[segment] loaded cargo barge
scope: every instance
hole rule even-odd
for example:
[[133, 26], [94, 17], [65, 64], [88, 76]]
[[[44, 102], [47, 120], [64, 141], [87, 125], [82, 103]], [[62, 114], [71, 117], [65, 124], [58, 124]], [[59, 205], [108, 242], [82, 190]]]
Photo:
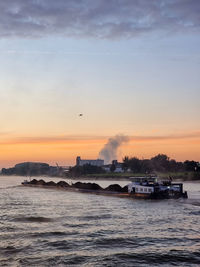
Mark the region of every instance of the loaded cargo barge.
[[25, 180], [22, 185], [26, 186], [59, 189], [76, 192], [97, 194], [104, 195], [108, 195], [112, 196], [133, 198], [150, 199], [169, 199], [188, 198], [186, 190], [183, 192], [183, 183], [172, 183], [171, 180], [158, 182], [157, 178], [153, 177], [131, 178], [130, 176], [131, 181], [129, 184], [123, 187], [117, 184], [109, 185], [108, 187], [104, 188], [95, 183], [87, 183], [77, 182], [71, 185], [64, 181], [59, 181], [61, 182], [56, 183], [52, 181], [46, 182], [43, 180], [38, 180], [34, 179], [30, 181]]

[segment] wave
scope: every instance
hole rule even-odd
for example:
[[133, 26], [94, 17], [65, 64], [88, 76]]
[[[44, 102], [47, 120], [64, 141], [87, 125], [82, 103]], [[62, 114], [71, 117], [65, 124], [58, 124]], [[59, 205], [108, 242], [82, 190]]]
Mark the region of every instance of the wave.
[[183, 266], [190, 266], [193, 264], [198, 265], [200, 261], [200, 253], [196, 252], [182, 251], [177, 250], [175, 251], [170, 251], [167, 253], [152, 252], [150, 253], [146, 252], [140, 253], [129, 252], [125, 253], [113, 253], [105, 255], [94, 255], [92, 256], [75, 253], [62, 255], [55, 255], [43, 257], [25, 257], [19, 260], [20, 266], [51, 266], [55, 265], [64, 266], [69, 266], [73, 265], [78, 266], [82, 265], [83, 266], [144, 266]]
[[102, 219], [106, 220], [104, 219], [109, 219], [114, 216], [110, 214], [103, 214], [101, 215], [93, 215], [81, 216], [77, 216], [77, 219], [83, 221], [89, 221], [93, 220], [97, 221]]
[[193, 198], [195, 199], [187, 199], [187, 201], [183, 203], [187, 204], [190, 204], [196, 206], [200, 206], [200, 199]]
[[177, 250], [172, 250], [167, 253], [130, 253], [124, 254], [118, 253], [120, 254], [115, 254], [115, 258], [119, 260], [130, 261], [128, 262], [132, 261], [135, 263], [141, 263], [150, 265], [161, 264], [179, 264], [183, 263], [194, 264], [199, 264], [200, 260], [200, 252], [181, 251]]
[[14, 221], [19, 222], [30, 222], [34, 223], [37, 222], [42, 223], [46, 223], [54, 221], [54, 219], [45, 217], [36, 217], [30, 216], [32, 217], [18, 217], [14, 219]]
[[31, 234], [30, 235], [31, 237], [38, 238], [42, 238], [57, 237], [63, 237], [67, 236], [76, 235], [80, 233], [76, 231], [70, 232], [66, 232], [56, 231], [52, 231], [50, 232], [39, 232]]
[[[63, 256], [44, 257], [43, 258], [37, 257], [34, 258], [34, 257], [29, 258], [29, 257], [21, 259], [19, 261], [20, 266], [62, 266], [73, 266], [71, 265], [79, 266], [83, 264], [87, 264], [84, 266], [89, 266], [88, 264], [90, 260], [91, 257], [87, 256], [72, 254], [71, 255]], [[95, 265], [90, 265], [93, 266]]]
[[15, 188], [19, 188], [21, 186], [18, 185], [16, 186], [10, 186], [0, 187], [0, 190], [11, 189]]

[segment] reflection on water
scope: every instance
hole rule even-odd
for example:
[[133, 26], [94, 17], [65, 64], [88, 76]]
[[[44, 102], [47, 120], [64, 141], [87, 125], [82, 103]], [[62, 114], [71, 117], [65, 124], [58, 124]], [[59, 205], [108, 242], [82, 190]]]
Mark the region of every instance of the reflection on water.
[[[61, 266], [65, 265], [88, 266], [198, 266], [200, 262], [200, 236], [199, 232], [200, 210], [200, 183], [184, 183], [184, 189], [189, 191], [189, 199], [154, 201], [156, 200], [137, 200], [68, 192], [50, 189], [18, 187], [22, 179], [18, 177], [0, 177], [0, 266]], [[100, 185], [105, 187], [114, 182], [106, 181], [101, 181]], [[124, 180], [120, 185], [125, 185]]]

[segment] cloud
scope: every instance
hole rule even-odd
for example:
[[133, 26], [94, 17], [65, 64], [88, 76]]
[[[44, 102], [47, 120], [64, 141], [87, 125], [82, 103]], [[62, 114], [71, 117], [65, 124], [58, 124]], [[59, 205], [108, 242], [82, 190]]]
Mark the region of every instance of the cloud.
[[178, 134], [160, 135], [132, 136], [124, 136], [118, 135], [114, 137], [104, 136], [92, 136], [88, 135], [82, 136], [77, 135], [55, 136], [51, 136], [47, 137], [43, 136], [34, 136], [28, 137], [30, 136], [18, 137], [8, 137], [9, 134], [2, 136], [0, 141], [0, 145], [17, 145], [28, 144], [26, 145], [33, 144], [62, 144], [60, 145], [67, 144], [85, 144], [89, 143], [98, 144], [105, 144], [105, 142], [110, 145], [118, 148], [122, 143], [130, 142], [134, 143], [141, 142], [146, 142], [170, 140], [191, 139], [200, 139], [200, 131], [196, 131], [194, 132], [184, 133]]
[[6, 132], [0, 131], [0, 136], [6, 136], [10, 134], [12, 133], [10, 132]]
[[189, 139], [198, 138], [200, 138], [200, 133], [198, 130], [197, 132], [193, 132], [180, 134], [174, 134], [164, 135], [156, 136], [158, 135], [146, 136], [131, 136], [130, 139], [133, 142], [149, 142], [154, 141], [171, 140]]
[[104, 136], [80, 136], [72, 135], [74, 136], [69, 135], [67, 136], [48, 136], [50, 137], [42, 136], [37, 136], [31, 137], [27, 136], [21, 137], [1, 138], [0, 145], [10, 145], [35, 144], [60, 144], [73, 143], [78, 145], [79, 144], [83, 143], [83, 144], [99, 142], [106, 142], [104, 141], [108, 138]]
[[189, 31], [194, 31], [199, 32], [200, 24], [200, 0], [106, 0], [43, 0], [7, 0], [5, 1], [0, 1], [0, 37], [14, 37], [37, 38], [57, 34], [58, 36], [73, 37], [86, 37], [110, 39], [117, 38], [132, 38], [141, 34], [157, 31], [166, 32]]

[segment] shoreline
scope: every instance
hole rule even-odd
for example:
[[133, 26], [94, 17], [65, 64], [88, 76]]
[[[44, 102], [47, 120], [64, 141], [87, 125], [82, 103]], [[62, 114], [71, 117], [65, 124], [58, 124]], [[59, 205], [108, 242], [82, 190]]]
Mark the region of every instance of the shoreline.
[[[31, 177], [30, 178], [34, 178], [32, 177], [39, 178], [59, 179], [76, 181], [78, 180], [81, 181], [87, 181], [85, 180], [92, 181], [98, 181], [102, 180], [109, 181], [130, 181], [130, 177], [140, 178], [141, 177], [147, 177], [150, 175], [146, 175], [142, 173], [135, 174], [131, 173], [127, 174], [126, 172], [125, 174], [121, 173], [122, 174], [97, 174], [71, 176], [72, 175], [64, 176], [51, 176], [44, 174], [46, 175], [35, 175]], [[172, 176], [172, 180], [178, 182], [178, 181], [187, 182], [200, 182], [200, 173], [190, 172], [178, 173], [172, 172], [168, 172], [170, 173], [156, 173], [155, 176], [160, 180], [168, 180], [170, 176], [171, 178]], [[28, 175], [22, 175], [18, 174], [8, 175], [0, 174], [0, 177], [11, 177], [21, 177], [25, 179], [29, 179]]]

